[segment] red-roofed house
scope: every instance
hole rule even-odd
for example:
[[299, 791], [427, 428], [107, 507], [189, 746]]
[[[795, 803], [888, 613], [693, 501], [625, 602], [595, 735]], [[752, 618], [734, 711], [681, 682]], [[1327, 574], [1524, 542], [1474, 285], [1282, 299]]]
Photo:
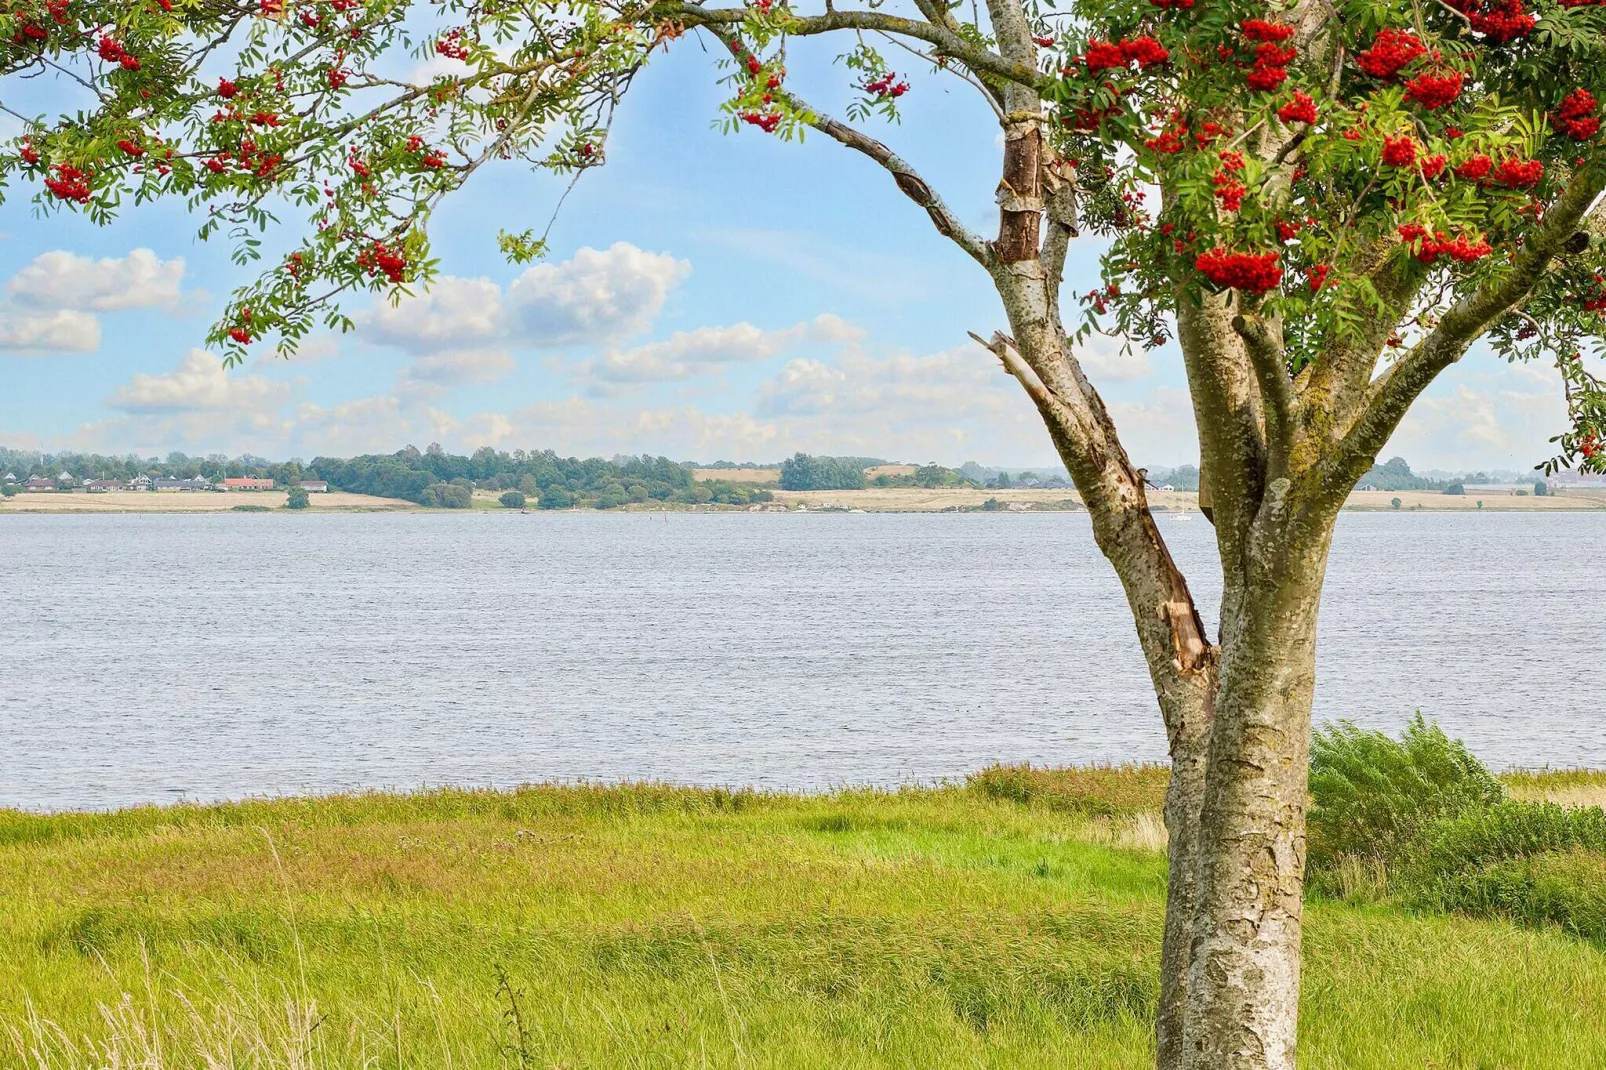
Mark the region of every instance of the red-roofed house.
[[223, 482], [223, 486], [226, 491], [264, 491], [273, 489], [275, 483], [272, 479], [249, 477], [226, 478]]

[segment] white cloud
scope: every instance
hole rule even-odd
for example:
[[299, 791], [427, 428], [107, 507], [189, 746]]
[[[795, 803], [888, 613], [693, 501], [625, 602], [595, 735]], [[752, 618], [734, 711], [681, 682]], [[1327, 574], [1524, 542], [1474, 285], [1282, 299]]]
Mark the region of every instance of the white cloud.
[[491, 279], [437, 278], [428, 291], [371, 309], [358, 319], [367, 339], [422, 354], [492, 342], [550, 349], [573, 344], [617, 342], [648, 329], [662, 309], [670, 293], [690, 272], [690, 263], [666, 253], [649, 253], [622, 241], [605, 250], [582, 248], [567, 262], [531, 266], [508, 286], [506, 293]]
[[506, 352], [497, 350], [465, 350], [439, 353], [419, 358], [403, 372], [404, 380], [446, 387], [475, 383], [494, 382], [506, 376], [516, 367], [516, 360]]
[[765, 330], [745, 322], [725, 327], [707, 327], [672, 334], [669, 339], [622, 350], [610, 350], [597, 360], [585, 362], [577, 369], [580, 374], [611, 382], [636, 382], [676, 380], [715, 371], [722, 365], [762, 361], [806, 341], [839, 343], [857, 342], [864, 332], [836, 316], [825, 313], [814, 320], [778, 330]]
[[129, 413], [168, 413], [190, 411], [267, 411], [279, 408], [289, 399], [291, 386], [256, 375], [230, 375], [219, 357], [200, 349], [191, 349], [172, 372], [157, 374], [137, 374], [108, 398], [108, 404]]
[[1413, 406], [1380, 456], [1404, 456], [1413, 467], [1462, 471], [1471, 468], [1505, 468], [1526, 469], [1550, 457], [1554, 448], [1547, 440], [1567, 427], [1567, 411], [1560, 375], [1552, 366], [1537, 364], [1508, 364], [1480, 351], [1452, 368]]
[[622, 241], [603, 251], [582, 247], [571, 260], [558, 264], [541, 264], [528, 268], [507, 290], [516, 333], [530, 344], [542, 347], [621, 339], [638, 333], [652, 324], [671, 291], [690, 274], [691, 264], [666, 253], [649, 253]]
[[20, 310], [9, 304], [0, 304], [0, 349], [33, 352], [53, 351], [92, 352], [99, 348], [101, 335], [98, 320], [93, 315], [70, 309], [39, 311]]
[[186, 265], [181, 257], [162, 262], [151, 249], [140, 248], [121, 258], [93, 259], [58, 250], [42, 253], [10, 279], [5, 288], [16, 303], [33, 307], [93, 311], [114, 311], [147, 307], [175, 308], [182, 298], [181, 287]]
[[446, 276], [436, 280], [426, 292], [402, 299], [396, 304], [384, 304], [369, 311], [359, 321], [370, 339], [416, 352], [425, 352], [497, 338], [506, 333], [506, 309], [500, 287], [488, 278], [468, 279]]
[[1122, 352], [1122, 342], [1094, 333], [1079, 347], [1074, 350], [1074, 354], [1084, 371], [1096, 386], [1102, 382], [1125, 381], [1147, 378], [1155, 373], [1147, 350], [1135, 347], [1129, 352]]

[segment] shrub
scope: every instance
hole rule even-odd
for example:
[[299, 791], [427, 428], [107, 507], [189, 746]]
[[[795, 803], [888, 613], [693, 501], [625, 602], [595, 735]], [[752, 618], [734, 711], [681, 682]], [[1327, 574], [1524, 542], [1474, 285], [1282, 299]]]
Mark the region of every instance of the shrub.
[[512, 509], [523, 509], [526, 504], [526, 496], [519, 491], [509, 490], [500, 495], [498, 500], [502, 506]]
[[304, 488], [295, 485], [289, 489], [285, 508], [295, 510], [306, 509], [310, 507], [310, 499], [309, 492]]
[[574, 500], [572, 495], [566, 487], [558, 484], [554, 484], [543, 489], [540, 494], [539, 506], [544, 509], [568, 508], [572, 505]]
[[1451, 741], [1436, 724], [1430, 725], [1417, 713], [1399, 740], [1343, 722], [1313, 734], [1310, 785], [1313, 803], [1309, 821], [1309, 855], [1312, 867], [1321, 870], [1345, 854], [1389, 859], [1415, 840], [1423, 825], [1443, 815], [1489, 806], [1505, 798], [1500, 782], [1458, 741]]
[[1569, 809], [1554, 803], [1507, 799], [1500, 783], [1465, 748], [1417, 715], [1399, 741], [1343, 723], [1313, 736], [1309, 840], [1313, 890], [1350, 898], [1376, 899], [1391, 894], [1418, 908], [1508, 918], [1529, 925], [1555, 925], [1577, 935], [1606, 944], [1606, 812], [1597, 806]]

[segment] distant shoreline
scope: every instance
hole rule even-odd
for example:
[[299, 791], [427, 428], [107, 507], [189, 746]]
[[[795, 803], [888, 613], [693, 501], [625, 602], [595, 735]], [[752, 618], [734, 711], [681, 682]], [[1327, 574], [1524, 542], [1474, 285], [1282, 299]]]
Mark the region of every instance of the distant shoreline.
[[[867, 488], [860, 490], [814, 491], [774, 491], [774, 501], [757, 506], [669, 505], [654, 501], [607, 511], [634, 513], [683, 512], [816, 512], [916, 513], [988, 511], [1009, 512], [1074, 512], [1084, 510], [1074, 490], [1062, 488]], [[205, 514], [234, 512], [236, 506], [258, 506], [275, 513], [285, 512], [285, 491], [231, 492], [194, 492], [143, 492], [39, 492], [20, 494], [0, 503], [0, 514]], [[1400, 500], [1399, 512], [1479, 511], [1496, 512], [1559, 512], [1606, 511], [1606, 488], [1590, 488], [1543, 496], [1516, 495], [1507, 491], [1469, 492], [1465, 496], [1428, 491], [1355, 491], [1344, 506], [1346, 511], [1395, 512], [1394, 499]], [[501, 507], [494, 491], [476, 491], [473, 510], [429, 509], [404, 500], [335, 491], [310, 495], [309, 513], [422, 512], [492, 512], [517, 515], [519, 511]], [[1187, 514], [1199, 512], [1196, 492], [1149, 490], [1148, 499], [1156, 513]], [[531, 503], [528, 513], [547, 512]]]

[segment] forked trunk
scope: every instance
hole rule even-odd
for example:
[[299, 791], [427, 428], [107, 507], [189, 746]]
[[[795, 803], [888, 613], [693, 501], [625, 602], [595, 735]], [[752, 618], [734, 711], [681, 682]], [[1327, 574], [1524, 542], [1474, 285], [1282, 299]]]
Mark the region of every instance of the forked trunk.
[[1257, 526], [1251, 563], [1239, 583], [1229, 583], [1222, 610], [1222, 655], [1197, 832], [1197, 862], [1183, 1049], [1179, 1065], [1187, 1070], [1294, 1070], [1298, 1015], [1308, 762], [1317, 617], [1333, 519], [1302, 523], [1262, 518]]

